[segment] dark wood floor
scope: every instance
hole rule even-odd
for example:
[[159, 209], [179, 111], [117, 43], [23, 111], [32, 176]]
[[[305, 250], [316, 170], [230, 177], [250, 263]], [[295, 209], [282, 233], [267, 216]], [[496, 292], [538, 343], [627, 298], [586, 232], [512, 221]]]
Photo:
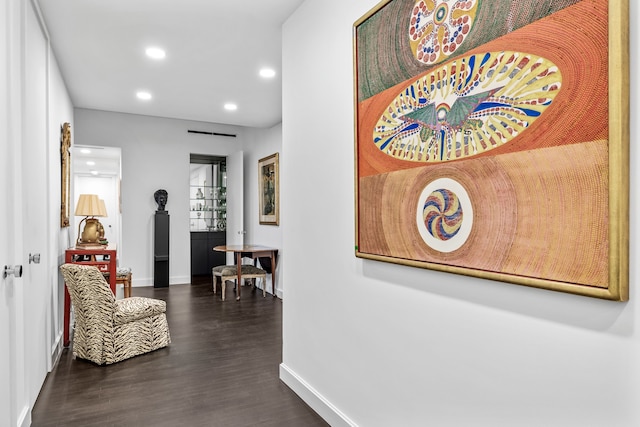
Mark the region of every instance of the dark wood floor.
[[258, 426], [328, 426], [326, 422], [303, 402], [298, 396], [279, 380], [282, 343], [282, 301], [269, 295], [264, 299], [260, 291], [254, 293], [244, 286], [241, 301], [236, 302], [233, 291], [227, 290], [227, 302], [220, 301], [220, 294], [213, 295], [209, 281], [194, 280], [193, 284], [173, 285], [169, 288], [133, 288], [133, 296], [155, 297], [167, 301], [167, 315], [172, 341], [169, 347], [108, 366], [98, 366], [84, 360], [74, 359], [69, 349], [64, 349], [61, 359], [47, 378], [32, 412], [32, 426]]

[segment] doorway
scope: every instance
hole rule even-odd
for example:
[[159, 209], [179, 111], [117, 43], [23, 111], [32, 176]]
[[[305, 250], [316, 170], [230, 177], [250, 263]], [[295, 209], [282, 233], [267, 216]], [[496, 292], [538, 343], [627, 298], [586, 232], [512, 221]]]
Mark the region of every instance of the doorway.
[[78, 236], [78, 225], [82, 218], [73, 215], [80, 194], [95, 194], [104, 201], [107, 212], [107, 216], [99, 219], [105, 230], [105, 237], [108, 241], [110, 246], [115, 246], [118, 250], [118, 258], [122, 259], [123, 255], [121, 244], [121, 212], [120, 193], [121, 171], [121, 149], [117, 147], [105, 147], [82, 145], [74, 145], [72, 149], [72, 196], [71, 217], [73, 246]]
[[225, 253], [212, 251], [213, 247], [226, 244], [227, 198], [227, 181], [226, 158], [214, 156], [190, 154], [190, 170], [189, 189], [190, 209], [189, 216], [191, 239], [191, 272], [192, 282], [203, 276], [209, 280], [213, 266], [225, 264]]

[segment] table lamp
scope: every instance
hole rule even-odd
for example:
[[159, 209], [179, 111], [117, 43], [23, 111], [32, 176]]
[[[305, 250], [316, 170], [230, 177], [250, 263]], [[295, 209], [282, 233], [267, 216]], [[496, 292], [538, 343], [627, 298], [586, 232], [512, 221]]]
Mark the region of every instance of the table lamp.
[[[106, 209], [100, 205], [100, 200], [97, 195], [91, 194], [80, 194], [75, 212], [75, 216], [86, 216], [78, 225], [78, 236], [76, 244], [76, 248], [102, 246], [100, 242], [101, 238], [104, 239], [104, 229], [102, 225], [95, 217], [102, 217], [106, 216]], [[83, 221], [85, 224], [82, 233], [80, 231]]]
[[[99, 242], [104, 245], [108, 245], [108, 242], [105, 236], [104, 228], [100, 222], [99, 224]], [[99, 199], [100, 209], [100, 216], [103, 217], [108, 217], [105, 203], [103, 199]]]

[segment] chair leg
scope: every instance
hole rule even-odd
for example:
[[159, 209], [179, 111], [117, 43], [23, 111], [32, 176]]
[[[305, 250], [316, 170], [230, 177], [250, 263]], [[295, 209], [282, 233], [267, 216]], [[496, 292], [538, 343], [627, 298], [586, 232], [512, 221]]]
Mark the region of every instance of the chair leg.
[[128, 275], [121, 278], [117, 278], [116, 280], [116, 284], [122, 284], [123, 286], [123, 294], [124, 298], [128, 298], [131, 297], [132, 280], [132, 276], [133, 275], [129, 274]]
[[132, 283], [132, 276], [130, 273], [125, 280], [124, 285], [124, 298], [128, 298], [131, 297]]
[[214, 275], [213, 278], [213, 293], [216, 294], [216, 290], [218, 282], [219, 281], [220, 281], [221, 293], [221, 297], [222, 301], [225, 301], [226, 293], [226, 282], [225, 277], [221, 276]]
[[[262, 289], [263, 297], [267, 296], [266, 295], [266, 286], [265, 277], [260, 276], [259, 278], [261, 279]], [[252, 292], [255, 292], [257, 288], [257, 281], [258, 277], [255, 277], [249, 280], [253, 281], [252, 282]]]
[[266, 297], [266, 276], [264, 276], [261, 278], [262, 286], [263, 298]]
[[223, 278], [221, 278], [221, 287], [222, 297], [222, 301], [225, 301], [226, 293], [226, 280]]

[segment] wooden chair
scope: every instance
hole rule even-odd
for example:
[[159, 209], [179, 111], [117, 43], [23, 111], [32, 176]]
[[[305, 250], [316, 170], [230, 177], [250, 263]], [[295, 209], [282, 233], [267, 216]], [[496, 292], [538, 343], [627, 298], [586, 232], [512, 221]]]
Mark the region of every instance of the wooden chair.
[[130, 298], [131, 294], [132, 273], [131, 268], [123, 267], [118, 267], [116, 270], [116, 284], [122, 284], [124, 289], [124, 298]]
[[[212, 269], [213, 279], [213, 292], [215, 295], [218, 279], [221, 281], [221, 286], [222, 300], [225, 301], [226, 291], [226, 281], [231, 280], [235, 281], [238, 279], [237, 270], [237, 265], [220, 265], [222, 266], [217, 266]], [[260, 278], [262, 281], [263, 298], [266, 296], [266, 271], [260, 268], [250, 265], [243, 264], [241, 267], [241, 284], [244, 279], [251, 279], [254, 290], [256, 286], [256, 279]], [[237, 295], [236, 300], [241, 299]]]
[[[116, 285], [121, 284], [123, 285], [124, 294], [124, 298], [128, 298], [131, 296], [132, 280], [132, 272], [131, 268], [127, 267], [116, 267]], [[106, 279], [109, 280], [109, 272], [104, 273]], [[91, 260], [95, 261], [95, 255], [91, 255]], [[104, 259], [108, 259], [108, 256], [104, 256]]]

